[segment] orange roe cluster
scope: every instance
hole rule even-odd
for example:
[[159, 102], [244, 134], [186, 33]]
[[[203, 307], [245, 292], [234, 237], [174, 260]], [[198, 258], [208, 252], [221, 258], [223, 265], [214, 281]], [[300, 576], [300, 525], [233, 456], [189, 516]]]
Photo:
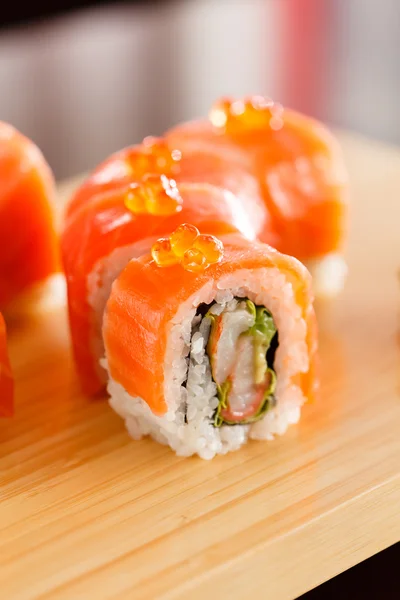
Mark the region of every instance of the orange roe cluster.
[[268, 127], [274, 130], [278, 130], [282, 128], [283, 124], [283, 109], [282, 105], [275, 103], [270, 99], [262, 96], [253, 96], [240, 100], [233, 100], [224, 98], [216, 102], [211, 109], [209, 116], [210, 121], [215, 128], [226, 133], [239, 133], [248, 130]]
[[182, 224], [167, 238], [162, 238], [153, 244], [151, 251], [152, 257], [159, 267], [167, 267], [176, 264], [181, 264], [184, 269], [191, 272], [198, 273], [205, 271], [212, 264], [218, 263], [222, 259], [224, 250], [222, 242], [213, 235], [201, 234], [197, 228], [190, 224]]
[[137, 179], [141, 179], [149, 173], [156, 173], [154, 174], [166, 173], [172, 177], [179, 169], [179, 163], [181, 159], [181, 152], [178, 150], [171, 150], [166, 142], [163, 138], [151, 137], [146, 137], [140, 147], [139, 152], [135, 152], [131, 160], [131, 167], [133, 176]]
[[164, 175], [146, 175], [140, 184], [131, 184], [125, 196], [124, 202], [127, 209], [134, 214], [147, 214], [159, 216], [167, 216], [181, 211], [183, 202], [178, 190], [175, 180], [171, 179]]

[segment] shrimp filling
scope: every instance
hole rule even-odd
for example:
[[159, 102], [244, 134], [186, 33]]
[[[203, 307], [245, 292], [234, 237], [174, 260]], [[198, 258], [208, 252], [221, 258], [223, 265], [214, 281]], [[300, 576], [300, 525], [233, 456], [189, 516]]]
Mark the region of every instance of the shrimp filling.
[[233, 425], [253, 422], [261, 418], [275, 403], [274, 393], [276, 385], [276, 375], [273, 368], [274, 357], [278, 342], [277, 330], [271, 313], [264, 306], [257, 306], [249, 300], [236, 299], [221, 310], [221, 306], [217, 304], [211, 305], [203, 316], [200, 327], [207, 340], [206, 351], [210, 364], [212, 377], [217, 389], [218, 404], [213, 417], [213, 422], [216, 427], [226, 424]]

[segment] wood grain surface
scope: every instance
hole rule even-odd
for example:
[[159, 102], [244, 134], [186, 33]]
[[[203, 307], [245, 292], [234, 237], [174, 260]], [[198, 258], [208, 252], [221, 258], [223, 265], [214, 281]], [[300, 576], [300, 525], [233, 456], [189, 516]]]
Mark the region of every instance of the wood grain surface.
[[[170, 450], [149, 440], [131, 442], [121, 422], [104, 401], [88, 401], [80, 393], [71, 358], [64, 303], [60, 302], [10, 324], [11, 356], [17, 379], [17, 417], [0, 422], [0, 597], [9, 600], [60, 599], [224, 598], [293, 598], [400, 539], [400, 361], [398, 326], [400, 291], [397, 273], [400, 266], [400, 151], [344, 133], [341, 138], [351, 176], [353, 192], [352, 221], [347, 251], [350, 273], [344, 294], [334, 302], [318, 306], [322, 368], [322, 391], [319, 401], [305, 407], [301, 423], [273, 442], [252, 442], [240, 451], [209, 461], [176, 457]], [[72, 186], [63, 187], [64, 197]]]

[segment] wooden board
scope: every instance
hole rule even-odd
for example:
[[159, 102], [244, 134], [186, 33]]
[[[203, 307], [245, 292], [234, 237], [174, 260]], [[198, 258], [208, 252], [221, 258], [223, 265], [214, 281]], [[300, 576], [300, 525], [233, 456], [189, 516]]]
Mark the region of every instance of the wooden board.
[[400, 361], [398, 337], [400, 242], [400, 152], [350, 135], [342, 135], [354, 196], [348, 254], [350, 274], [346, 290], [336, 302], [318, 307], [321, 334], [322, 392], [320, 401], [304, 409], [301, 423], [275, 442], [252, 442], [239, 452], [207, 462], [176, 457], [171, 451], [149, 440], [131, 442], [120, 419], [102, 402], [89, 402], [80, 394], [71, 359], [65, 310], [61, 304], [12, 325], [11, 352], [17, 380], [17, 414], [14, 420], [0, 422], [0, 595], [7, 600], [93, 598], [99, 599], [156, 598], [246, 598], [291, 599], [400, 539]]

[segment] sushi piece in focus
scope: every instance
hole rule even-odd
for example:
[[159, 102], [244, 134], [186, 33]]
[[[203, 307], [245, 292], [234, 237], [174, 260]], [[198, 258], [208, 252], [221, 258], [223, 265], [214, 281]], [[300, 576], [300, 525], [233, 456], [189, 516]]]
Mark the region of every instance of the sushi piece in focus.
[[36, 297], [40, 291], [45, 280], [60, 269], [59, 261], [58, 242], [55, 234], [51, 204], [55, 194], [55, 186], [52, 173], [42, 154], [35, 144], [8, 124], [0, 122], [0, 238], [1, 242], [0, 257], [0, 309], [14, 310], [14, 304], [17, 299], [21, 302], [23, 296]]
[[[347, 225], [348, 181], [341, 150], [337, 141], [325, 126], [311, 118], [283, 107], [267, 98], [254, 96], [249, 98], [236, 100], [225, 98], [215, 103], [210, 112], [209, 119], [189, 122], [178, 126], [166, 133], [166, 138], [171, 147], [178, 149], [185, 156], [194, 153], [229, 159], [232, 173], [236, 168], [246, 171], [258, 182], [260, 194], [271, 217], [259, 238], [282, 252], [296, 257], [306, 265], [313, 275], [314, 289], [317, 296], [335, 296], [342, 288], [348, 271], [342, 254]], [[192, 178], [203, 177], [202, 169], [198, 174], [194, 163]], [[230, 190], [230, 182], [227, 178], [223, 186]]]
[[0, 417], [7, 417], [12, 416], [13, 410], [13, 395], [14, 387], [10, 364], [8, 356], [7, 347], [6, 329], [4, 319], [0, 312]]
[[135, 439], [147, 434], [173, 448], [179, 456], [196, 454], [206, 459], [237, 449], [249, 439], [272, 439], [275, 434], [283, 434], [289, 425], [299, 420], [301, 405], [315, 393], [316, 326], [310, 276], [306, 268], [296, 259], [283, 255], [265, 244], [247, 240], [243, 236], [232, 234], [219, 237], [200, 235], [193, 226], [186, 224], [153, 245], [152, 253], [130, 261], [114, 283], [105, 313], [103, 328], [111, 407], [124, 418], [130, 433]]
[[[255, 239], [262, 221], [260, 213], [264, 208], [250, 198], [246, 206], [231, 192], [209, 184], [183, 183], [177, 186], [175, 180], [162, 174], [144, 174], [140, 183], [130, 181], [132, 177], [125, 174], [126, 158], [124, 150], [122, 159], [116, 156], [104, 165], [104, 174], [101, 168], [77, 191], [68, 210], [61, 242], [63, 262], [67, 281], [70, 325], [76, 365], [84, 391], [91, 395], [103, 391], [106, 381], [106, 374], [98, 361], [105, 355], [101, 331], [104, 310], [114, 279], [118, 276], [129, 260], [149, 252], [152, 245], [158, 237], [170, 234], [180, 223], [191, 222], [204, 232], [215, 235], [238, 232], [250, 239]], [[158, 169], [162, 166], [149, 164], [152, 159], [159, 158], [158, 152], [154, 156], [145, 149], [143, 158], [137, 148], [129, 150], [129, 161], [137, 176], [143, 160], [149, 169]], [[110, 179], [110, 174], [116, 173], [116, 180]], [[164, 167], [167, 158], [162, 154]]]

